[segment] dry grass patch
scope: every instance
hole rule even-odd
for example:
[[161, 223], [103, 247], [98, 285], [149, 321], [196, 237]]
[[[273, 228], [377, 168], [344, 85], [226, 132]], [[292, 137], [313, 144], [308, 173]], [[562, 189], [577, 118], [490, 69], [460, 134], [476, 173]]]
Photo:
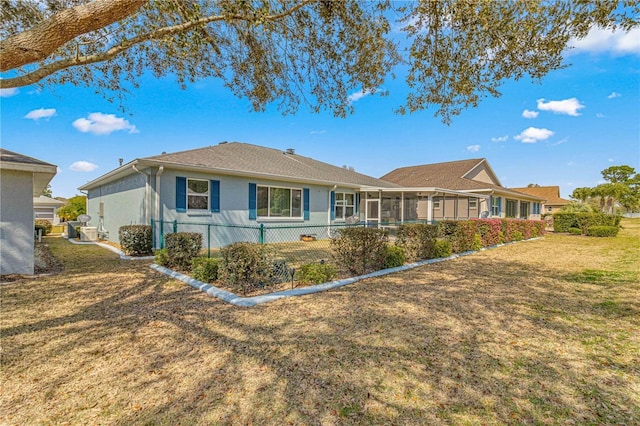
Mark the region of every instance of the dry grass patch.
[[619, 237], [600, 239], [550, 235], [541, 240], [509, 246], [309, 296], [286, 299], [248, 309], [234, 307], [150, 270], [146, 261], [126, 262], [101, 247], [72, 245], [58, 238], [46, 239], [64, 267], [64, 273], [36, 280], [22, 280], [2, 286], [2, 384], [0, 416], [6, 424], [395, 424], [631, 424], [640, 417], [640, 285], [638, 281], [640, 249], [639, 222], [627, 222]]

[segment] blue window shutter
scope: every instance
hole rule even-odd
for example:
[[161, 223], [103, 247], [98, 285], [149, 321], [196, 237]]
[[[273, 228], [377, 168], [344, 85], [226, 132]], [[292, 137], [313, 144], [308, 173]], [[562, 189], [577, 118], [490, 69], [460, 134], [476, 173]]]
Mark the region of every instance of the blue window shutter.
[[220, 181], [216, 180], [210, 180], [210, 194], [211, 202], [210, 208], [211, 212], [215, 212], [216, 213], [220, 212]]
[[330, 207], [329, 205], [330, 211], [330, 218], [331, 220], [335, 220], [335, 191], [331, 191], [330, 194]]
[[257, 185], [254, 183], [249, 183], [249, 204], [248, 202], [249, 210], [249, 220], [257, 220]]
[[502, 197], [498, 197], [498, 215], [501, 215], [502, 209]]
[[310, 218], [310, 210], [309, 212], [310, 201], [309, 196], [310, 198], [310, 193], [309, 188], [303, 188], [303, 200], [304, 216], [304, 220], [309, 220]]
[[186, 212], [187, 203], [187, 182], [186, 177], [181, 177], [177, 176], [176, 179], [176, 212]]
[[356, 193], [355, 198], [354, 214], [355, 214], [359, 213], [360, 195], [360, 193]]

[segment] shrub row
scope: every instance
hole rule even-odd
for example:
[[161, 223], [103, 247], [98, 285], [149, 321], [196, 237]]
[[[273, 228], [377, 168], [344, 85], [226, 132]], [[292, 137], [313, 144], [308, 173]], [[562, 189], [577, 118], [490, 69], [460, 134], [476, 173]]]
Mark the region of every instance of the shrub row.
[[619, 226], [592, 226], [586, 229], [586, 236], [601, 237], [614, 237], [618, 234]]
[[571, 232], [570, 228], [577, 228], [581, 230], [582, 234], [587, 234], [587, 230], [591, 227], [596, 226], [605, 226], [620, 227], [621, 215], [612, 215], [600, 213], [579, 213], [559, 212], [553, 214], [554, 232]]

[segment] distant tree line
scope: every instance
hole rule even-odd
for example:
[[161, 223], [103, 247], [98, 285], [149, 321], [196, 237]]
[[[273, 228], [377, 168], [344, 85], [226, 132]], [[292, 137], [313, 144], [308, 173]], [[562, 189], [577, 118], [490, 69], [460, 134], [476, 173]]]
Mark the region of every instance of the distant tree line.
[[605, 182], [594, 187], [581, 187], [577, 188], [572, 192], [571, 197], [584, 205], [589, 204], [593, 205], [602, 212], [611, 214], [615, 212], [616, 206], [623, 208], [627, 212], [635, 212], [640, 211], [640, 173], [636, 173], [635, 169], [627, 165], [613, 166], [604, 169], [601, 173]]

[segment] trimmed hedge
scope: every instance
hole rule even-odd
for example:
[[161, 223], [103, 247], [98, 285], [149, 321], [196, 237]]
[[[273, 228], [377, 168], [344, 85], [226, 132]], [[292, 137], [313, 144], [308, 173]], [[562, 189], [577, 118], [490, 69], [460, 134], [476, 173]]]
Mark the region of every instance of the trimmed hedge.
[[435, 249], [435, 257], [439, 258], [443, 258], [448, 257], [452, 255], [452, 250], [451, 243], [447, 240], [439, 240], [436, 242]]
[[476, 232], [480, 235], [483, 247], [487, 247], [495, 245], [502, 243], [501, 236], [500, 234], [502, 229], [502, 219], [472, 219], [476, 224]]
[[353, 274], [360, 275], [384, 268], [386, 248], [388, 237], [388, 232], [383, 229], [360, 227], [340, 229], [338, 238], [332, 238], [330, 244], [332, 251], [333, 257], [339, 267], [343, 268]]
[[617, 236], [619, 230], [619, 226], [592, 226], [587, 229], [586, 234], [587, 236], [600, 237], [613, 237]]
[[197, 257], [192, 259], [191, 274], [192, 277], [202, 282], [209, 283], [216, 281], [218, 278], [218, 274], [220, 259], [218, 258], [211, 258]]
[[326, 263], [310, 263], [301, 266], [296, 273], [299, 281], [304, 283], [319, 284], [331, 281], [337, 276], [337, 270], [333, 265]]
[[191, 268], [192, 260], [199, 256], [202, 245], [202, 236], [200, 233], [180, 232], [175, 233], [170, 233], [165, 236], [165, 246], [170, 264], [184, 271], [188, 271]]
[[128, 225], [120, 227], [118, 232], [120, 245], [125, 254], [131, 256], [141, 256], [150, 255], [152, 252], [152, 229], [150, 225]]
[[384, 269], [392, 268], [404, 265], [406, 261], [406, 257], [403, 248], [398, 246], [387, 245], [385, 249], [384, 265]]
[[444, 238], [450, 242], [452, 251], [454, 253], [459, 253], [473, 250], [475, 246], [474, 242], [477, 229], [477, 222], [472, 220], [455, 221], [451, 220], [447, 220], [439, 222], [440, 230], [440, 236]]
[[223, 282], [229, 285], [236, 290], [240, 290], [245, 294], [250, 290], [266, 286], [271, 283], [273, 270], [274, 260], [273, 252], [267, 246], [256, 243], [238, 242], [227, 246], [221, 249], [221, 259], [218, 270], [218, 278]]
[[588, 228], [595, 226], [608, 226], [619, 227], [622, 216], [618, 215], [612, 215], [600, 213], [576, 213], [558, 212], [553, 215], [554, 221], [554, 232], [569, 232], [569, 228], [580, 228], [583, 234], [586, 234]]
[[418, 224], [404, 224], [399, 226], [396, 234], [397, 238], [395, 244], [403, 249], [406, 257], [408, 261], [413, 262], [420, 260], [434, 258], [435, 256], [435, 249], [436, 239], [438, 235], [438, 225]]

